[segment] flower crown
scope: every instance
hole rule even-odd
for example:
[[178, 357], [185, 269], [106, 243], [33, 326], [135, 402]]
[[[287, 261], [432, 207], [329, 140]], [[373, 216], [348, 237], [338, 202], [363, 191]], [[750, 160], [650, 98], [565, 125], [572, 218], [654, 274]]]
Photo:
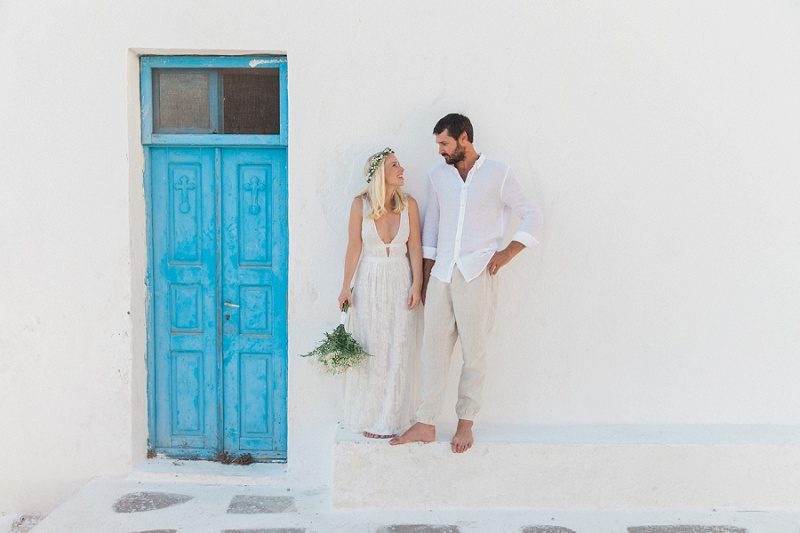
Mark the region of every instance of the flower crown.
[[367, 183], [371, 182], [375, 172], [384, 159], [390, 154], [393, 154], [395, 151], [388, 147], [374, 155], [370, 158], [367, 173]]

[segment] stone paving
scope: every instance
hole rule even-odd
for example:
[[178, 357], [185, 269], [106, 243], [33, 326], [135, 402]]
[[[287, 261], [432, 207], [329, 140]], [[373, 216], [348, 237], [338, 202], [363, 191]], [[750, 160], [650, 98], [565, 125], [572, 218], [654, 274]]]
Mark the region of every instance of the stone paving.
[[295, 502], [293, 497], [277, 496], [235, 495], [231, 501], [228, 508], [227, 513], [232, 514], [248, 514], [273, 513], [296, 512]]
[[746, 529], [740, 527], [726, 526], [711, 526], [689, 525], [684, 525], [680, 526], [637, 526], [628, 528], [628, 533], [747, 533]]
[[37, 515], [17, 515], [0, 513], [0, 533], [27, 533], [32, 530], [42, 519], [42, 517]]
[[522, 528], [522, 533], [575, 533], [575, 531], [559, 526], [530, 526]]
[[377, 533], [460, 533], [460, 529], [456, 526], [452, 525], [435, 525], [413, 524], [407, 524], [405, 525], [393, 525], [382, 527], [377, 530]]
[[[194, 499], [190, 495], [158, 492], [134, 492], [122, 495], [114, 503], [112, 507], [115, 513], [134, 513], [152, 511], [183, 504]], [[297, 513], [294, 496], [268, 496], [239, 494], [232, 497], [227, 509], [227, 514], [254, 514]], [[718, 525], [709, 526], [703, 525], [652, 525], [627, 527], [627, 533], [748, 533], [746, 529], [738, 527]], [[461, 533], [461, 529], [458, 525], [446, 524], [395, 524], [378, 527], [374, 533]], [[307, 533], [306, 528], [260, 528], [258, 529], [224, 529], [221, 533]], [[534, 525], [519, 527], [520, 533], [578, 533], [574, 530], [561, 526], [545, 526]], [[177, 529], [160, 529], [134, 532], [132, 533], [177, 533]]]
[[347, 511], [332, 509], [327, 489], [286, 487], [278, 483], [271, 485], [216, 483], [159, 482], [130, 479], [98, 479], [90, 483], [36, 526], [35, 533], [294, 533], [640, 533], [797, 533], [800, 529], [800, 512], [771, 512], [695, 510], [631, 511], [555, 511], [528, 509], [452, 509], [448, 510], [410, 509]]
[[270, 528], [268, 529], [245, 529], [225, 530], [221, 533], [305, 533], [306, 530], [301, 528]]
[[113, 508], [114, 512], [119, 513], [127, 513], [144, 512], [162, 509], [189, 501], [193, 497], [188, 495], [153, 492], [138, 492], [126, 494], [121, 497], [114, 503]]

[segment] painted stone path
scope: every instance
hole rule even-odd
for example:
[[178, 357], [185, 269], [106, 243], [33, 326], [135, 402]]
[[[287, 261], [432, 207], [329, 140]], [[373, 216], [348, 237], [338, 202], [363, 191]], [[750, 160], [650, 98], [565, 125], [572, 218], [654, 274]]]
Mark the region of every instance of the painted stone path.
[[99, 479], [91, 481], [79, 493], [59, 507], [35, 527], [34, 533], [96, 532], [109, 533], [449, 533], [744, 533], [796, 533], [800, 528], [800, 512], [772, 512], [695, 510], [691, 511], [558, 511], [517, 509], [383, 510], [342, 511], [330, 508], [330, 494], [323, 490], [281, 486], [281, 482], [238, 484], [212, 478], [199, 482], [122, 479]]

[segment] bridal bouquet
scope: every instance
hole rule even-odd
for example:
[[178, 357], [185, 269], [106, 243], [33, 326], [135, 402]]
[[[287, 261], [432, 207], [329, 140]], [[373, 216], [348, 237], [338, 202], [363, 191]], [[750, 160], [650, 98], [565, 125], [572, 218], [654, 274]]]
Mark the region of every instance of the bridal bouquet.
[[331, 333], [324, 333], [324, 340], [312, 351], [301, 356], [305, 357], [314, 356], [320, 362], [327, 372], [334, 374], [341, 374], [358, 365], [369, 355], [345, 328], [349, 305], [346, 301], [343, 306], [340, 323]]

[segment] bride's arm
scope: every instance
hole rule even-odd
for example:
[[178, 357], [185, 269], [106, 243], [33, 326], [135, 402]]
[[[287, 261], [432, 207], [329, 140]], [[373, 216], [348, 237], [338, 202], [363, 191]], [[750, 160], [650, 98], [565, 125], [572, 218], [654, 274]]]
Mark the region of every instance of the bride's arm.
[[361, 197], [357, 197], [352, 202], [348, 226], [348, 243], [345, 257], [344, 272], [342, 287], [338, 300], [340, 310], [346, 300], [349, 306], [353, 306], [353, 297], [351, 291], [351, 285], [357, 267], [361, 252], [362, 246], [361, 232], [363, 212], [363, 201]]
[[408, 252], [412, 274], [412, 292], [414, 301], [408, 302], [411, 308], [416, 307], [420, 300], [423, 281], [422, 272], [422, 248], [419, 210], [416, 200], [408, 195], [409, 225]]

